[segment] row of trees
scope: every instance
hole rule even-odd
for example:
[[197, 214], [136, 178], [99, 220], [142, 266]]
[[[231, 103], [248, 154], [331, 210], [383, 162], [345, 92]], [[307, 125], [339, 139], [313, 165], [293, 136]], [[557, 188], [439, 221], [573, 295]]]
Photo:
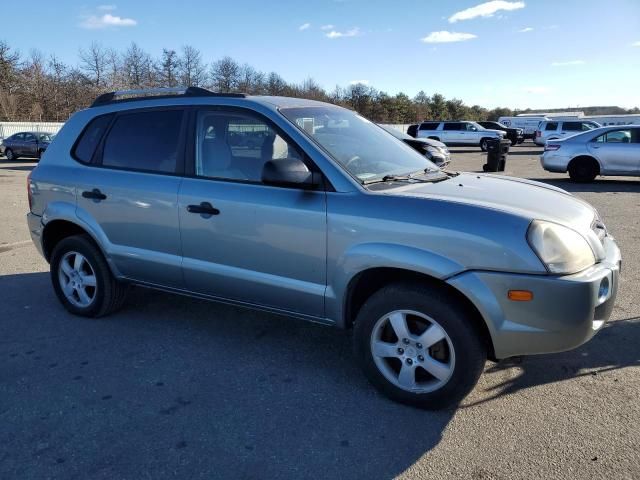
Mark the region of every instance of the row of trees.
[[183, 85], [200, 86], [220, 92], [242, 92], [261, 95], [281, 95], [314, 99], [330, 102], [351, 108], [377, 122], [409, 123], [424, 119], [461, 118], [475, 120], [496, 119], [500, 116], [517, 113], [507, 108], [488, 110], [478, 105], [468, 106], [458, 99], [447, 99], [437, 92], [430, 96], [422, 91], [412, 98], [403, 93], [391, 95], [367, 85], [359, 84], [344, 87], [336, 86], [331, 92], [325, 91], [312, 77], [298, 84], [288, 82], [275, 72], [267, 73], [259, 71], [247, 64], [239, 64], [229, 56], [207, 64], [198, 49], [187, 45], [178, 50], [164, 48], [159, 58], [154, 58], [133, 42], [123, 53], [94, 42], [87, 48], [79, 49], [77, 65], [64, 64], [56, 55], [46, 56], [37, 50], [24, 57], [6, 42], [0, 40], [0, 121], [64, 121], [74, 112], [89, 105], [98, 94], [113, 90], [179, 86]]

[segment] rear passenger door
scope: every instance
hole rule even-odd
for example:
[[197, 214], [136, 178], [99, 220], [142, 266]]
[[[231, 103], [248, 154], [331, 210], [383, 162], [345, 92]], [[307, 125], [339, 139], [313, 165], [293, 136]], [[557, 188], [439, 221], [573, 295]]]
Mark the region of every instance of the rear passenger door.
[[93, 228], [114, 264], [121, 274], [137, 281], [169, 287], [182, 288], [184, 284], [182, 278], [178, 205], [178, 191], [182, 178], [184, 151], [184, 135], [186, 112], [181, 108], [154, 108], [125, 111], [96, 118], [86, 128], [74, 149], [75, 158], [86, 165], [78, 172], [77, 215]]
[[[179, 212], [181, 225], [184, 278], [189, 290], [214, 297], [320, 317], [324, 317], [324, 297], [326, 282], [326, 196], [324, 190], [306, 190], [265, 185], [261, 181], [263, 165], [270, 160], [298, 157], [309, 163], [300, 148], [266, 118], [248, 109], [232, 108], [203, 109], [196, 112], [191, 123], [186, 176], [179, 192]], [[210, 213], [201, 213], [204, 207]]]
[[464, 143], [461, 135], [462, 131], [461, 130], [463, 126], [461, 122], [445, 122], [443, 126], [442, 133], [442, 141], [447, 144], [459, 144]]

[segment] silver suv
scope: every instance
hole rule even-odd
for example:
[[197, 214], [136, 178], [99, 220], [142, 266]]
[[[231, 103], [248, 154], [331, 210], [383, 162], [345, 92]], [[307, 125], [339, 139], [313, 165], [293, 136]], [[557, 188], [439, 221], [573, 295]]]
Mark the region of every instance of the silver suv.
[[482, 151], [488, 151], [488, 145], [487, 140], [494, 139], [502, 139], [506, 136], [506, 131], [487, 129], [475, 122], [469, 121], [445, 121], [443, 122], [423, 122], [419, 125], [417, 133], [417, 138], [428, 138], [440, 141], [444, 143], [448, 146], [458, 145], [459, 146], [480, 146]]
[[457, 404], [475, 385], [487, 359], [569, 350], [590, 339], [609, 318], [617, 292], [620, 252], [592, 206], [555, 187], [516, 178], [442, 171], [419, 153], [358, 114], [333, 105], [301, 99], [222, 94], [191, 88], [143, 97], [134, 91], [100, 96], [89, 109], [75, 113], [52, 142], [28, 180], [29, 205], [28, 224], [35, 245], [50, 264], [52, 285], [61, 303], [73, 314], [96, 318], [122, 307], [128, 285], [133, 284], [274, 312], [314, 322], [354, 330], [355, 357], [372, 383], [392, 399], [428, 409]]
[[545, 120], [540, 122], [535, 133], [534, 142], [535, 144], [543, 146], [549, 140], [555, 140], [564, 138], [586, 131], [592, 130], [601, 126], [594, 121], [574, 120]]

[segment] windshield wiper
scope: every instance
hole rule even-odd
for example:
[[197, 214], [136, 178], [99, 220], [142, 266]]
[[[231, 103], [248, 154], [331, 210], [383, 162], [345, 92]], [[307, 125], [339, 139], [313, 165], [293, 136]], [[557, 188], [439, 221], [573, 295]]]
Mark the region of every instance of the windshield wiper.
[[[427, 168], [427, 169], [405, 175], [393, 175], [389, 174], [377, 179], [367, 180], [363, 181], [364, 185], [377, 183], [381, 183], [395, 181], [403, 181], [421, 183], [432, 183], [446, 180], [450, 177], [446, 175], [437, 175], [444, 173], [440, 170], [435, 170]], [[420, 178], [415, 175], [428, 175], [425, 177]]]

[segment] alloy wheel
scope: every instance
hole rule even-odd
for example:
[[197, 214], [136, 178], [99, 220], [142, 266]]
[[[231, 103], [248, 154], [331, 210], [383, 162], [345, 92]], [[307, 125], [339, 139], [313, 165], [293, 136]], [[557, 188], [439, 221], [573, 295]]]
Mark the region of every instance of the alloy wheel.
[[86, 308], [90, 306], [96, 298], [97, 288], [97, 282], [95, 272], [93, 268], [84, 255], [74, 251], [68, 251], [60, 261], [58, 269], [58, 276], [61, 288], [67, 300], [77, 307]]
[[419, 312], [408, 310], [396, 310], [381, 317], [374, 326], [371, 336], [370, 348], [376, 366], [386, 379], [400, 389], [414, 393], [426, 393], [435, 391], [444, 386], [452, 376], [455, 366], [455, 352], [450, 338], [445, 330], [433, 319]]

